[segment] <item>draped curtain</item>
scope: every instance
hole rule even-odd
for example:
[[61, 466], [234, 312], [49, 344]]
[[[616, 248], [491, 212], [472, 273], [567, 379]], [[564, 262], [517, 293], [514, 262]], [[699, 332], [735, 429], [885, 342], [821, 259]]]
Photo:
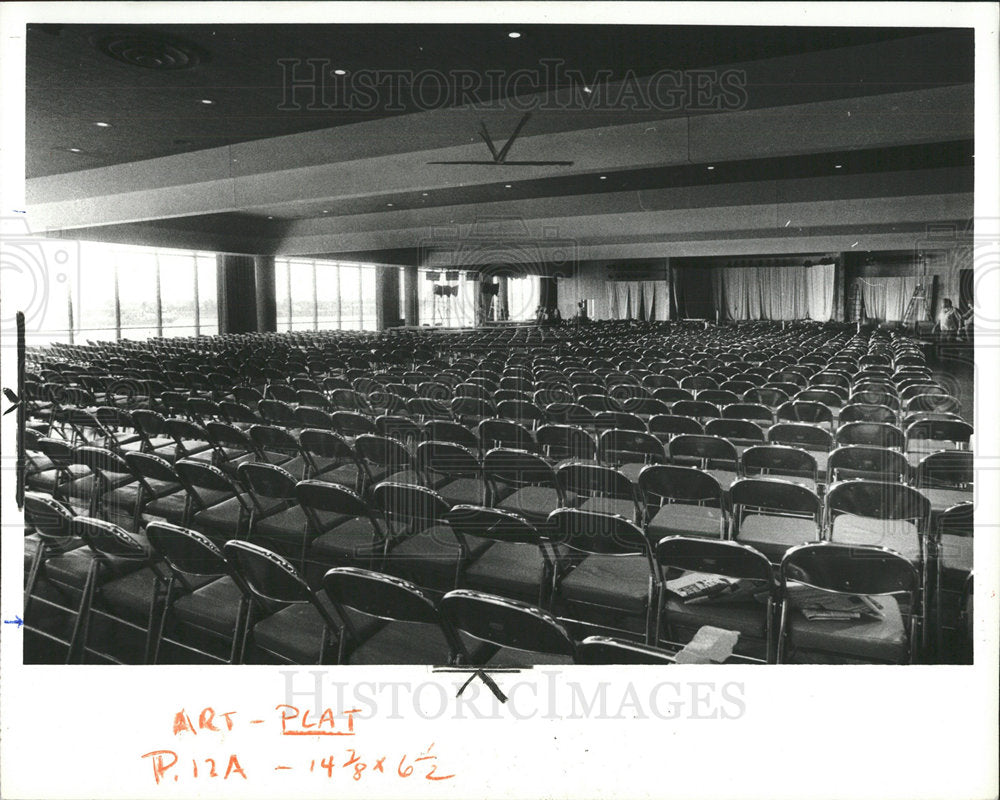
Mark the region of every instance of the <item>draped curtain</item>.
[[665, 280], [644, 280], [642, 281], [610, 281], [606, 284], [610, 318], [615, 319], [625, 319], [666, 320], [670, 319], [670, 293], [669, 282]]
[[858, 279], [865, 317], [887, 322], [901, 321], [912, 294], [919, 282], [919, 278], [915, 276], [906, 276], [902, 277], [870, 278]]
[[832, 317], [835, 267], [832, 263], [806, 267], [744, 267], [719, 269], [717, 273], [721, 282], [722, 303], [729, 319], [738, 320], [757, 319], [780, 320], [809, 319], [827, 321]]

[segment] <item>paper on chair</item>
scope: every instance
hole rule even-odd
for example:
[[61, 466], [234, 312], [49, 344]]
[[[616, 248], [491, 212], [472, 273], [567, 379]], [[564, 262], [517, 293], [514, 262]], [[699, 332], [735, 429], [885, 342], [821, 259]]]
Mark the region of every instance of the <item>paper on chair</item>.
[[676, 654], [675, 663], [679, 664], [692, 663], [704, 664], [712, 662], [721, 663], [730, 657], [739, 638], [739, 633], [711, 626], [703, 626], [697, 632], [690, 642]]

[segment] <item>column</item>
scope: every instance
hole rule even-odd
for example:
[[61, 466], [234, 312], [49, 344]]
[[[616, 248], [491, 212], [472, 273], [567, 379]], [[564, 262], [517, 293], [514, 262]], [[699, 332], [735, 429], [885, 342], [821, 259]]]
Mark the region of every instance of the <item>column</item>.
[[400, 271], [399, 267], [379, 266], [376, 271], [376, 308], [377, 326], [379, 330], [397, 326], [401, 324], [400, 313]]
[[276, 332], [275, 265], [274, 256], [255, 256], [254, 261], [256, 296], [256, 308], [257, 330], [261, 332]]
[[419, 324], [419, 313], [418, 286], [419, 274], [416, 265], [404, 267], [403, 278], [404, 276], [404, 320], [406, 325], [414, 326]]
[[227, 254], [217, 254], [217, 285], [220, 334], [252, 332], [257, 331], [257, 308], [255, 266], [254, 256]]

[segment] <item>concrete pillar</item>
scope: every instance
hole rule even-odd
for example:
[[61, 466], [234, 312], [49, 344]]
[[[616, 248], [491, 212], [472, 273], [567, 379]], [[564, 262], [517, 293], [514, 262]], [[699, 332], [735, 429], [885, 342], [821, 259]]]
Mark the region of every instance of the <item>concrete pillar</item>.
[[261, 332], [276, 332], [275, 265], [274, 256], [254, 256], [254, 262], [255, 274], [257, 330]]
[[254, 256], [226, 254], [217, 254], [217, 290], [220, 334], [252, 332], [257, 331], [257, 308], [255, 262]]
[[379, 330], [397, 326], [401, 324], [400, 313], [400, 271], [399, 267], [379, 266], [376, 272], [376, 306], [377, 326]]
[[416, 266], [406, 266], [403, 273], [404, 279], [403, 293], [404, 301], [404, 320], [406, 325], [420, 325], [419, 314], [418, 287], [419, 274]]

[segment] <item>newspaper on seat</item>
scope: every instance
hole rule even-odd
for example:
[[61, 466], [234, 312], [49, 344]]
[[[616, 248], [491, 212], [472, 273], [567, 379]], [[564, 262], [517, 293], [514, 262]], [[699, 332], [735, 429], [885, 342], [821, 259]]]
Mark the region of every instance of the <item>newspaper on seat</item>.
[[863, 595], [835, 594], [800, 585], [792, 594], [795, 605], [807, 620], [859, 620], [863, 618], [880, 619], [884, 618], [884, 607], [878, 599]]
[[693, 664], [722, 663], [730, 657], [739, 638], [740, 633], [711, 626], [702, 626], [688, 644], [675, 655], [675, 664]]

